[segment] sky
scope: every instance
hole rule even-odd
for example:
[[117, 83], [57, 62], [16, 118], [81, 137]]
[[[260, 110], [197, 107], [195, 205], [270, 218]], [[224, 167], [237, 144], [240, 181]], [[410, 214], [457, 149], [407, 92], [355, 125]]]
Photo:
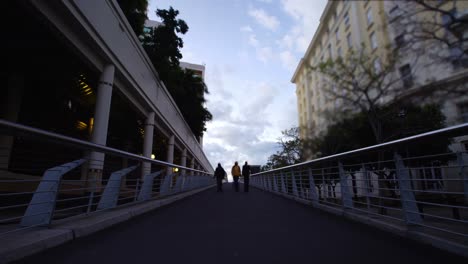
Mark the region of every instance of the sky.
[[306, 50], [318, 26], [320, 17], [326, 4], [327, 0], [150, 0], [148, 11], [148, 19], [161, 21], [155, 14], [156, 9], [167, 9], [171, 6], [180, 12], [178, 18], [185, 20], [190, 30], [183, 36], [184, 46], [181, 51], [183, 56], [182, 61], [206, 65], [205, 78], [210, 94], [206, 96], [208, 109], [213, 115], [213, 120], [207, 124], [207, 129], [203, 141], [203, 149], [214, 168], [220, 162], [229, 174], [234, 161], [238, 161], [241, 166], [246, 161], [252, 165], [264, 165], [270, 155], [279, 150], [277, 142], [281, 135], [281, 131], [298, 126], [298, 119], [295, 89], [295, 85], [290, 82], [295, 69]]

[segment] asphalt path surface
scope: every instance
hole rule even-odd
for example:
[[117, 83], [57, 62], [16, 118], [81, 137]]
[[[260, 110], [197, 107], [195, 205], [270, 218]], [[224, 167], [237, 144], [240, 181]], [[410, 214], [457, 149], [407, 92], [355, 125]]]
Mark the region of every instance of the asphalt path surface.
[[234, 192], [230, 184], [224, 184], [224, 193], [218, 193], [213, 188], [113, 227], [24, 259], [17, 263], [208, 263], [341, 263], [393, 263], [468, 263], [468, 260], [457, 257], [428, 246], [397, 237], [364, 225], [356, 223], [254, 188], [248, 193]]

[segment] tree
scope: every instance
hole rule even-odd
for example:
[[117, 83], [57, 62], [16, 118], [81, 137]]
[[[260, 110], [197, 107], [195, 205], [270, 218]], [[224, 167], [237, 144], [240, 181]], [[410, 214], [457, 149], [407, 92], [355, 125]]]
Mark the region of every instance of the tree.
[[194, 75], [193, 71], [187, 70], [182, 70], [179, 66], [179, 62], [182, 57], [180, 50], [183, 46], [183, 41], [179, 34], [187, 34], [189, 27], [185, 21], [177, 18], [179, 12], [171, 7], [167, 10], [158, 9], [156, 13], [162, 20], [162, 25], [152, 29], [148, 34], [144, 36], [142, 43], [148, 55], [159, 74], [160, 78], [164, 83], [169, 92], [176, 103], [187, 123], [196, 137], [201, 137], [206, 129], [206, 123], [212, 120], [212, 115], [205, 106], [206, 100], [204, 95], [209, 93], [208, 88], [201, 78]]
[[[387, 118], [381, 122], [385, 132], [383, 135], [384, 141], [388, 141], [410, 136], [442, 128], [444, 125], [445, 117], [440, 110], [438, 105], [432, 104], [421, 106], [416, 106], [412, 104], [395, 105], [395, 104], [387, 106], [380, 111], [388, 113]], [[373, 138], [370, 126], [366, 119], [367, 112], [353, 113], [353, 115], [329, 126], [325, 133], [312, 141], [311, 147], [317, 158], [328, 156], [373, 145], [377, 143]], [[397, 151], [409, 157], [446, 153], [450, 144], [450, 140], [445, 137], [431, 138], [431, 145], [426, 142], [418, 142], [406, 143], [404, 146], [396, 147]], [[354, 195], [357, 198], [356, 174], [361, 168], [361, 163], [375, 163], [375, 158], [374, 153], [368, 153], [368, 155], [360, 154], [362, 155], [345, 158], [348, 164], [358, 164], [355, 166], [347, 166], [347, 172], [351, 175]], [[397, 196], [394, 190], [397, 183], [394, 179], [395, 170], [387, 170], [377, 169], [372, 171], [378, 176], [385, 188], [389, 190], [390, 196], [395, 197]], [[328, 173], [332, 176], [327, 178], [325, 184], [333, 187], [333, 195], [337, 183], [339, 182], [338, 173]], [[379, 159], [392, 160], [394, 148], [389, 151], [382, 151], [383, 155]], [[322, 183], [316, 181], [317, 188]], [[333, 167], [337, 164], [328, 166], [326, 167]]]
[[144, 27], [145, 21], [147, 20], [147, 16], [148, 0], [117, 0], [119, 5], [126, 17], [135, 33], [138, 36], [142, 35]]
[[157, 70], [162, 81], [168, 86], [177, 74], [179, 69], [179, 62], [182, 57], [180, 50], [183, 46], [183, 39], [177, 34], [185, 34], [188, 32], [189, 28], [186, 22], [181, 19], [177, 19], [179, 12], [170, 7], [169, 10], [157, 9], [156, 13], [162, 20], [162, 25], [154, 28], [143, 38], [143, 45], [150, 59]]
[[[423, 53], [437, 64], [446, 63], [451, 64], [456, 68], [464, 68], [468, 67], [468, 15], [459, 11], [468, 8], [466, 1], [434, 1], [412, 0], [410, 1], [398, 1], [398, 3], [389, 3], [395, 6], [391, 10], [389, 15], [390, 23], [401, 45], [405, 45], [408, 52], [415, 53]], [[436, 89], [437, 97], [444, 99], [453, 96], [465, 95], [467, 88], [465, 78], [461, 78], [448, 81], [436, 82], [428, 88]]]
[[180, 109], [185, 119], [192, 131], [197, 136], [201, 136], [206, 130], [205, 124], [212, 119], [212, 115], [204, 105], [206, 101], [204, 95], [209, 93], [208, 88], [201, 78], [197, 76], [190, 70], [178, 70], [179, 79], [175, 80], [174, 87], [172, 90], [173, 97]]
[[304, 160], [303, 153], [303, 142], [299, 136], [299, 127], [294, 127], [289, 129], [282, 131], [282, 137], [279, 138], [277, 143], [280, 147], [280, 150], [270, 156], [267, 161], [266, 165], [262, 166], [262, 171], [278, 168], [295, 164], [302, 162]]
[[355, 113], [357, 110], [366, 113], [367, 119], [377, 143], [383, 142], [382, 120], [386, 114], [380, 110], [383, 103], [397, 100], [401, 97], [407, 89], [405, 83], [411, 81], [407, 77], [410, 73], [402, 78], [395, 70], [395, 68], [399, 60], [399, 53], [398, 49], [391, 49], [391, 47], [387, 47], [388, 56], [382, 60], [369, 54], [368, 49], [363, 45], [359, 52], [350, 50], [345, 57], [339, 57], [335, 60], [330, 59], [315, 66], [309, 66], [314, 71], [320, 73], [326, 82], [323, 88], [328, 100], [341, 102], [340, 110], [344, 116], [344, 113]]

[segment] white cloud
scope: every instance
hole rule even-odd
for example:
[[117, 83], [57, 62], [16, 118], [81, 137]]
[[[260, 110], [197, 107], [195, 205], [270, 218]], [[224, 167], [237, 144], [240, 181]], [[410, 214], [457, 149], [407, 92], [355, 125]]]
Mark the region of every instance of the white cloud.
[[248, 25], [246, 26], [244, 26], [240, 28], [240, 31], [245, 32], [251, 32], [254, 30]]
[[280, 53], [280, 57], [283, 67], [284, 67], [289, 70], [293, 71], [295, 68], [298, 62], [297, 60], [291, 52], [287, 50], [284, 51]]
[[256, 35], [252, 33], [253, 34], [249, 34], [248, 39], [248, 44], [255, 48], [256, 58], [262, 62], [265, 63], [269, 62], [274, 56], [272, 47], [266, 46], [262, 46]]
[[273, 53], [272, 48], [267, 46], [268, 47], [262, 47], [257, 49], [257, 58], [264, 63], [266, 63], [269, 61], [273, 58]]
[[258, 46], [259, 48], [259, 42], [255, 34], [250, 34], [248, 39], [248, 43], [252, 46], [257, 48]]
[[[213, 114], [214, 118], [212, 122], [208, 123], [206, 136], [204, 138], [204, 149], [213, 166], [216, 166], [218, 162], [221, 162], [224, 168], [229, 172], [234, 161], [238, 161], [242, 163], [247, 160], [251, 164], [264, 165], [271, 154], [275, 153], [277, 149], [276, 137], [264, 137], [263, 135], [277, 131], [279, 134], [280, 129], [272, 127], [272, 118], [268, 109], [276, 107], [273, 104], [279, 94], [280, 90], [273, 86], [265, 82], [256, 83], [258, 82], [240, 81], [230, 98], [242, 98], [242, 100], [225, 100], [226, 98], [210, 95], [211, 99], [208, 102], [208, 107]], [[219, 79], [226, 80], [228, 74], [223, 67], [218, 67], [214, 66]], [[221, 85], [224, 81], [217, 83]]]
[[268, 29], [274, 31], [279, 27], [280, 23], [278, 19], [274, 16], [267, 14], [265, 10], [261, 9], [256, 9], [253, 8], [249, 9], [248, 14], [256, 20], [256, 22]]
[[312, 39], [313, 35], [319, 24], [319, 20], [322, 13], [327, 2], [326, 0], [316, 0], [312, 1], [308, 0], [281, 0], [283, 10], [295, 20], [295, 24], [283, 38], [282, 41], [283, 45], [290, 47], [293, 42], [295, 51], [304, 53]]

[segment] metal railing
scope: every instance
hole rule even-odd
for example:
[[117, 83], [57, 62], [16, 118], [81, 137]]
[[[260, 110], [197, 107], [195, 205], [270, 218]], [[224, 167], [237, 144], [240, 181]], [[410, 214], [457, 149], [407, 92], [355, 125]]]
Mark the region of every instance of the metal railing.
[[[10, 122], [0, 119], [0, 237], [8, 234], [35, 227], [48, 226], [56, 220], [74, 216], [91, 214], [125, 205], [135, 204], [209, 186], [215, 183], [213, 179], [207, 172], [148, 158], [129, 152], [96, 144], [39, 129]], [[88, 176], [91, 162], [102, 162], [102, 176], [95, 178]], [[39, 144], [34, 148], [18, 151], [15, 146], [25, 145], [25, 141]], [[90, 152], [105, 153], [105, 160], [98, 160], [91, 158]], [[148, 172], [142, 177], [143, 166]]]
[[251, 184], [261, 189], [309, 203], [314, 207], [358, 215], [367, 219], [371, 218], [412, 229], [416, 228], [420, 232], [468, 245], [468, 155], [466, 150], [468, 139], [468, 123], [463, 124], [381, 144], [304, 162], [251, 175]]

